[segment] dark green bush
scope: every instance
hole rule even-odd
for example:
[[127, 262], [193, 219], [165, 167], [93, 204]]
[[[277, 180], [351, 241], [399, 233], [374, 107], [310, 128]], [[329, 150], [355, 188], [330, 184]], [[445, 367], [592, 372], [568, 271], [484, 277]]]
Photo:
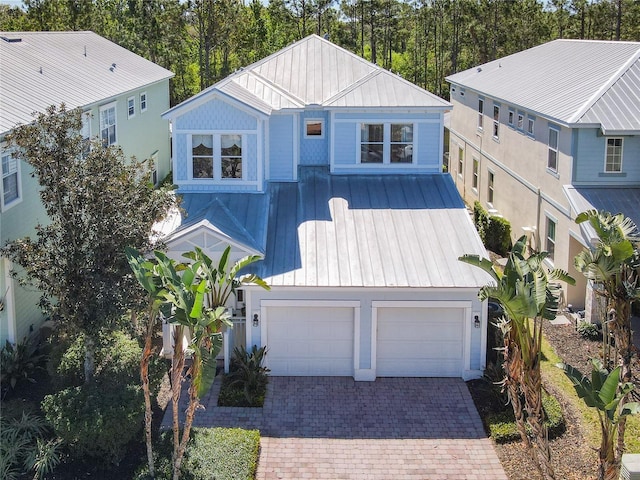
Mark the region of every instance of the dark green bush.
[[[506, 443], [520, 440], [520, 435], [517, 429], [512, 408], [504, 411], [492, 414], [485, 417], [485, 421], [488, 426], [491, 437], [498, 443]], [[565, 430], [566, 425], [561, 406], [555, 397], [543, 391], [543, 407], [545, 414], [545, 424], [548, 430], [548, 434], [550, 439], [560, 436]], [[528, 424], [526, 429], [529, 431]]]
[[580, 335], [585, 339], [597, 341], [602, 339], [602, 334], [600, 330], [597, 325], [581, 319], [577, 326], [577, 330]]
[[249, 353], [244, 347], [236, 347], [230, 363], [230, 373], [224, 377], [218, 401], [218, 406], [259, 407], [263, 405], [268, 379], [268, 369], [262, 365], [266, 354], [266, 347], [258, 348], [254, 345]]
[[28, 382], [35, 383], [34, 375], [36, 371], [43, 368], [43, 364], [47, 357], [38, 351], [38, 345], [25, 337], [22, 341], [14, 345], [7, 340], [5, 345], [0, 351], [0, 384], [3, 394], [9, 390], [13, 390], [19, 383]]
[[479, 201], [475, 201], [473, 208], [473, 216], [474, 224], [484, 245], [486, 242], [486, 232], [488, 227], [489, 219], [489, 214], [484, 208]]
[[144, 411], [142, 391], [139, 386], [132, 384], [108, 387], [93, 382], [82, 386], [66, 388], [55, 394], [46, 396], [42, 404], [45, 415], [55, 432], [71, 450], [75, 457], [94, 460], [108, 464], [118, 464], [125, 455], [128, 443], [141, 433]]
[[508, 253], [511, 248], [511, 226], [509, 221], [501, 217], [491, 216], [489, 218], [485, 233], [484, 243], [487, 249], [504, 256]]
[[[260, 433], [256, 430], [246, 430], [235, 428], [192, 428], [190, 441], [181, 470], [181, 478], [188, 480], [214, 479], [219, 480], [254, 480], [259, 454]], [[155, 463], [156, 473], [155, 479], [172, 479], [171, 468], [171, 453], [172, 449], [171, 432], [163, 432], [155, 449], [156, 459]], [[134, 480], [150, 480], [146, 464], [135, 475]]]

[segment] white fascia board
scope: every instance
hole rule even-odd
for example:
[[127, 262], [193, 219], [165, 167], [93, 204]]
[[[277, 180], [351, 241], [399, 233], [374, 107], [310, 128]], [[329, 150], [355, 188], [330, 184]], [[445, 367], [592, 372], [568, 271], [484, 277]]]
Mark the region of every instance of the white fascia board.
[[258, 255], [263, 257], [265, 252], [261, 252], [238, 241], [227, 235], [214, 226], [207, 220], [202, 220], [194, 224], [174, 234], [170, 234], [166, 237], [165, 242], [169, 251], [171, 246], [177, 242], [188, 238], [199, 231], [202, 230], [219, 239], [240, 250], [244, 251], [249, 255]]
[[206, 90], [174, 107], [161, 114], [161, 118], [172, 120], [183, 115], [196, 108], [212, 100], [218, 99], [254, 117], [265, 119], [269, 117], [270, 112], [266, 113], [256, 109], [223, 92], [216, 88], [210, 90]]

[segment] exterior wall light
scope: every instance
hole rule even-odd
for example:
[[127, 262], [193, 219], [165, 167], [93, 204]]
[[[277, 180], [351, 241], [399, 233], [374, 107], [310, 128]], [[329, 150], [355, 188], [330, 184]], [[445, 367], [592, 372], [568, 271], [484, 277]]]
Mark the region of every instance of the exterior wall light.
[[474, 327], [476, 328], [480, 328], [481, 323], [479, 317], [479, 315], [474, 315]]
[[259, 317], [257, 313], [256, 312], [253, 316], [252, 323], [253, 327], [258, 327], [259, 323]]

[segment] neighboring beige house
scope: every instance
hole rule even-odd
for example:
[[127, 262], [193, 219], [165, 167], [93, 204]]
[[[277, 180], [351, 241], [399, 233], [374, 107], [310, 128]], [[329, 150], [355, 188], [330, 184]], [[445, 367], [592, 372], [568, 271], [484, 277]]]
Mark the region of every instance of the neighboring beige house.
[[450, 150], [449, 169], [459, 191], [468, 203], [478, 200], [492, 213], [501, 215], [511, 221], [514, 239], [524, 234], [529, 236], [531, 249], [550, 251], [548, 265], [565, 269], [578, 280], [576, 287], [566, 287], [564, 300], [578, 309], [585, 307], [585, 279], [572, 266], [576, 254], [591, 243], [595, 235], [591, 227], [574, 223], [577, 213], [593, 208], [624, 213], [640, 224], [640, 67], [640, 43], [572, 40], [557, 40], [447, 77], [451, 85], [451, 101], [454, 106], [450, 122]]
[[[0, 186], [0, 244], [35, 233], [35, 224], [48, 222], [39, 198], [37, 179], [31, 177], [29, 165], [14, 160], [3, 138], [18, 125], [33, 122], [33, 112], [42, 112], [49, 106], [64, 103], [69, 109], [80, 107], [85, 113], [84, 136], [99, 137], [107, 144], [118, 144], [127, 156], [154, 160], [156, 182], [161, 180], [170, 172], [170, 138], [168, 122], [159, 115], [169, 108], [169, 79], [173, 76], [171, 72], [91, 32], [0, 32], [0, 54], [2, 65], [0, 69], [0, 147], [2, 179]], [[21, 287], [9, 276], [12, 266], [8, 259], [0, 257], [0, 344], [19, 341], [38, 328], [44, 317], [37, 306], [39, 292]]]

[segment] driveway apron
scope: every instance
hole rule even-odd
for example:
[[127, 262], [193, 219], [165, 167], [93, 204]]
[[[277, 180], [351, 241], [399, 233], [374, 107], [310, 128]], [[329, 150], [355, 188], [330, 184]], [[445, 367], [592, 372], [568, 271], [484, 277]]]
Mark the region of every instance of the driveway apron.
[[[271, 377], [264, 408], [233, 408], [216, 406], [219, 387], [218, 381], [202, 402], [207, 409], [196, 413], [194, 426], [217, 426], [259, 429], [261, 433], [261, 449], [257, 474], [258, 480], [287, 479], [507, 479], [491, 442], [487, 437], [466, 385], [461, 379], [425, 378], [384, 378], [371, 382], [358, 382], [346, 377]], [[171, 427], [170, 405], [162, 426]]]

